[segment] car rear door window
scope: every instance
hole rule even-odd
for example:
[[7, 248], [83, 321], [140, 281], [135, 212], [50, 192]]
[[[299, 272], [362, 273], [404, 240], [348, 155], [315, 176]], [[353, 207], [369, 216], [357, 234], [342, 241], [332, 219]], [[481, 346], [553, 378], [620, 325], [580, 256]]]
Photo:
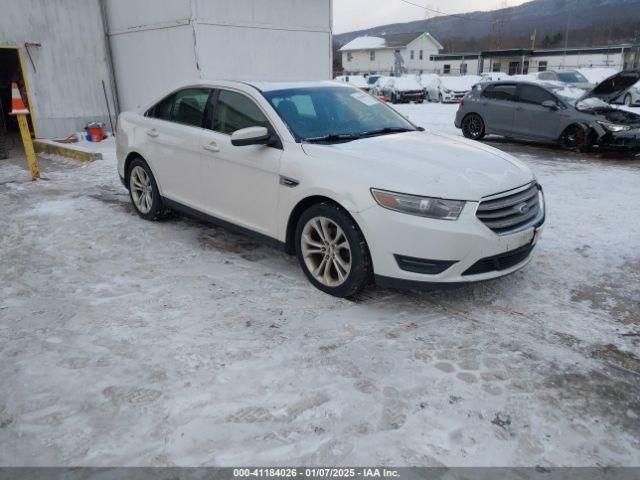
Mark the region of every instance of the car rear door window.
[[518, 94], [520, 102], [525, 103], [539, 105], [546, 101], [552, 101], [557, 104], [557, 99], [553, 94], [542, 88], [536, 86], [530, 85], [520, 85], [519, 94]]
[[250, 127], [264, 127], [271, 130], [269, 122], [261, 110], [253, 100], [243, 94], [227, 90], [220, 90], [218, 94], [217, 101], [214, 109], [211, 129], [218, 132], [229, 135], [238, 130]]
[[192, 126], [201, 127], [206, 106], [211, 90], [206, 88], [189, 88], [177, 92], [165, 98], [147, 112], [147, 116], [163, 120]]
[[513, 101], [517, 101], [517, 88], [516, 84], [500, 84], [496, 85], [491, 85], [486, 88], [483, 93], [484, 97], [496, 100]]
[[176, 93], [172, 114], [172, 120], [177, 123], [201, 127], [206, 106], [210, 93], [210, 89], [195, 88], [182, 90]]

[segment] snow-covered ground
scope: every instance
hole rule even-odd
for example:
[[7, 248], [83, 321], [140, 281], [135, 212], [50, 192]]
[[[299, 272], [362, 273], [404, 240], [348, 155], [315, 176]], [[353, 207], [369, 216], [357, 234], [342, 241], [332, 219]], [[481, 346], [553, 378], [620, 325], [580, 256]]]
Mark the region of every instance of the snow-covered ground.
[[[584, 465], [640, 465], [640, 220], [636, 206], [640, 193], [640, 160], [617, 156], [585, 156], [542, 147], [491, 141], [520, 157], [536, 171], [548, 197], [549, 220], [532, 265], [509, 278], [444, 292], [420, 293], [370, 289], [354, 301], [332, 299], [311, 287], [293, 259], [236, 234], [182, 217], [159, 223], [144, 222], [135, 215], [116, 174], [114, 153], [107, 151], [104, 160], [86, 165], [58, 158], [40, 159], [43, 181], [31, 182], [20, 158], [0, 163], [0, 465], [257, 465], [278, 464], [515, 466]], [[456, 105], [424, 104], [397, 107], [420, 125], [457, 134], [452, 125]]]

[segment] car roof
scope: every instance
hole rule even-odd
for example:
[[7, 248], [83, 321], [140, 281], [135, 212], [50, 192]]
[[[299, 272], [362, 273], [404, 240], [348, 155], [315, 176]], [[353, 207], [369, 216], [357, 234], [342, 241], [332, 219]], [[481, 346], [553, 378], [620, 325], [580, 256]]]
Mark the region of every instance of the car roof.
[[267, 82], [253, 81], [241, 82], [252, 86], [263, 92], [293, 89], [312, 88], [322, 88], [340, 86], [352, 86], [348, 82], [334, 81], [330, 80], [328, 81], [306, 81], [284, 82]]

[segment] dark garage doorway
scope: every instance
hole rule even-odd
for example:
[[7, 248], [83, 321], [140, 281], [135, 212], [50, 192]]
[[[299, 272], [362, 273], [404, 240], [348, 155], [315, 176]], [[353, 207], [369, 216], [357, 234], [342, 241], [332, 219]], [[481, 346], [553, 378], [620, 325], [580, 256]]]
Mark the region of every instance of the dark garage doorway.
[[[31, 109], [29, 102], [27, 83], [22, 66], [20, 53], [17, 47], [0, 47], [0, 159], [6, 158], [11, 150], [22, 150], [22, 146], [17, 119], [9, 114], [11, 111], [11, 86], [12, 82], [16, 82], [26, 106]], [[31, 115], [28, 117], [30, 129], [33, 135], [34, 130]]]

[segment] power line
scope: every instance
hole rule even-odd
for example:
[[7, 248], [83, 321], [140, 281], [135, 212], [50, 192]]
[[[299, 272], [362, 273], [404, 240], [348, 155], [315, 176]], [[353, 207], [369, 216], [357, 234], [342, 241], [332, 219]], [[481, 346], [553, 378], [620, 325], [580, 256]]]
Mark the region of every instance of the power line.
[[429, 11], [438, 15], [454, 17], [469, 21], [474, 21], [486, 23], [495, 23], [495, 20], [489, 20], [470, 17], [466, 15], [447, 13], [441, 11], [433, 8], [414, 3], [408, 0], [400, 0], [401, 2]]

